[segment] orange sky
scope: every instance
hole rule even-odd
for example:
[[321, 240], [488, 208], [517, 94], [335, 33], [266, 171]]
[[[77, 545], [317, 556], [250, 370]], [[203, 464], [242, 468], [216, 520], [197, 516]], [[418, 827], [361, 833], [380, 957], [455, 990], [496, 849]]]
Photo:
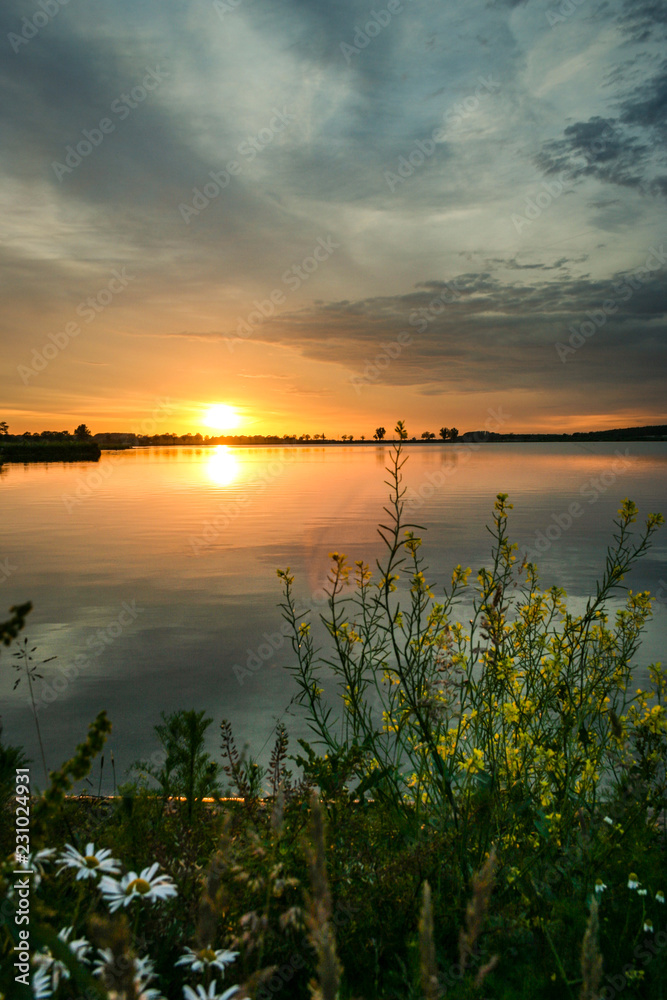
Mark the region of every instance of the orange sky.
[[0, 32], [16, 41], [5, 70], [12, 97], [0, 107], [4, 137], [0, 190], [2, 287], [0, 415], [15, 433], [89, 425], [94, 432], [139, 430], [149, 421], [165, 432], [206, 432], [202, 416], [213, 403], [227, 403], [241, 412], [243, 433], [369, 435], [404, 418], [412, 435], [454, 424], [459, 430], [572, 431], [667, 422], [664, 387], [667, 255], [665, 251], [665, 134], [654, 118], [664, 99], [660, 22], [618, 18], [609, 7], [581, 8], [549, 27], [543, 10], [531, 4], [408, 4], [366, 47], [352, 49], [359, 4], [287, 0], [279, 6], [260, 0], [239, 4], [219, 18], [211, 4], [100, 3], [66, 6], [29, 40], [20, 36], [24, 7], [12, 0], [0, 7]]

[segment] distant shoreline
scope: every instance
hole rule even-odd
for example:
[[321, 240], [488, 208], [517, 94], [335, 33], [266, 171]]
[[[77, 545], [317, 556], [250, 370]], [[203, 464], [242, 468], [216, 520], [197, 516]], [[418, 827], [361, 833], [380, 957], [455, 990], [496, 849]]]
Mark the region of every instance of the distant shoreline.
[[6, 463], [61, 462], [99, 461], [101, 453], [101, 447], [96, 441], [88, 442], [46, 442], [24, 443], [11, 441], [6, 443], [0, 443], [0, 465]]
[[[223, 446], [230, 447], [300, 447], [304, 448], [337, 447], [387, 447], [399, 443], [397, 438], [378, 441], [371, 440], [346, 442], [332, 440], [303, 442], [299, 441], [211, 441], [194, 444], [189, 442], [157, 443], [132, 445], [101, 444], [101, 451], [144, 450], [150, 448], [211, 448]], [[456, 447], [460, 445], [480, 444], [533, 443], [579, 443], [583, 441], [593, 441], [613, 443], [633, 442], [638, 443], [663, 443], [667, 441], [667, 435], [659, 437], [588, 437], [584, 435], [564, 438], [559, 437], [521, 436], [488, 439], [461, 436], [457, 441], [439, 441], [403, 440], [403, 446], [436, 447]]]
[[[575, 432], [571, 434], [523, 433], [510, 433], [502, 434], [485, 431], [466, 432], [453, 440], [410, 438], [403, 440], [404, 445], [418, 445], [423, 447], [507, 443], [576, 443], [588, 441], [627, 442], [667, 442], [667, 424], [653, 427], [631, 428], [606, 431]], [[289, 446], [310, 447], [333, 446], [342, 447], [355, 446], [390, 446], [399, 442], [396, 438], [355, 440], [317, 439], [302, 440], [292, 437], [281, 437], [270, 435], [221, 435], [197, 441], [185, 436], [175, 436], [172, 440], [166, 435], [132, 441], [109, 440], [123, 435], [97, 435], [98, 442], [103, 450], [122, 450], [152, 447], [213, 447], [222, 445], [243, 447], [254, 446]]]
[[[208, 448], [221, 446], [234, 447], [298, 447], [309, 448], [332, 447], [389, 447], [398, 443], [396, 438], [343, 440], [321, 438], [304, 440], [294, 436], [260, 435], [222, 435], [199, 439], [192, 435], [170, 435], [141, 436], [122, 433], [96, 434], [88, 441], [31, 438], [25, 439], [10, 435], [0, 439], [0, 463], [78, 462], [98, 461], [103, 451], [138, 450], [151, 447], [171, 447]], [[543, 433], [499, 433], [482, 430], [465, 432], [452, 440], [413, 438], [404, 439], [403, 446], [442, 447], [473, 446], [497, 444], [569, 443], [574, 444], [590, 442], [629, 443], [659, 443], [667, 441], [667, 425], [653, 425], [641, 427], [596, 431], [555, 434]]]

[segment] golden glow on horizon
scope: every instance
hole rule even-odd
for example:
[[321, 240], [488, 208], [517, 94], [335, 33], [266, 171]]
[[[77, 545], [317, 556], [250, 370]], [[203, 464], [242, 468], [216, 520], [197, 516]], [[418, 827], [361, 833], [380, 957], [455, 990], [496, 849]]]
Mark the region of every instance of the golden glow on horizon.
[[210, 457], [206, 466], [206, 471], [209, 478], [212, 482], [219, 486], [228, 486], [237, 478], [241, 471], [240, 464], [233, 452], [226, 446], [218, 446]]
[[241, 419], [240, 415], [235, 408], [227, 404], [214, 404], [208, 410], [204, 419], [205, 425], [214, 430], [222, 431], [231, 430], [239, 426]]

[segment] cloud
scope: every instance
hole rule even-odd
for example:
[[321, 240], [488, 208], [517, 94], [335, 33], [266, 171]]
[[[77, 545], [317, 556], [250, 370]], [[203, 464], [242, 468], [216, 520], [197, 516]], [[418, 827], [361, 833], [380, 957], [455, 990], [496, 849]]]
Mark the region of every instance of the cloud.
[[[664, 294], [654, 273], [565, 366], [555, 356], [554, 343], [609, 296], [620, 275], [636, 267], [664, 229], [667, 73], [664, 5], [650, 0], [588, 3], [551, 28], [542, 6], [516, 0], [472, 6], [461, 1], [403, 0], [400, 11], [364, 37], [371, 10], [354, 0], [244, 0], [221, 18], [212, 4], [71, 0], [15, 53], [7, 40], [37, 8], [25, 0], [9, 0], [0, 7], [0, 36], [7, 44], [2, 66], [0, 203], [5, 231], [0, 261], [7, 276], [7, 304], [0, 321], [10, 373], [1, 382], [10, 405], [24, 406], [14, 371], [49, 334], [74, 317], [79, 303], [105, 285], [112, 268], [127, 266], [138, 276], [132, 287], [42, 379], [50, 385], [49, 407], [88, 391], [86, 364], [107, 365], [109, 405], [117, 398], [112, 379], [161, 377], [161, 391], [176, 394], [189, 340], [206, 359], [274, 288], [286, 294], [280, 314], [254, 327], [246, 348], [224, 355], [227, 393], [237, 384], [271, 394], [271, 372], [252, 372], [251, 347], [267, 343], [288, 347], [294, 386], [309, 385], [311, 362], [322, 364], [336, 385], [372, 361], [384, 344], [406, 329], [414, 342], [373, 384], [390, 392], [549, 391], [570, 406], [571, 391], [602, 397], [615, 380], [656, 406], [655, 376], [664, 358]], [[564, 172], [570, 180], [567, 192], [518, 233], [511, 217], [544, 190], [543, 182]], [[282, 277], [330, 233], [341, 247], [294, 291]], [[89, 134], [107, 117], [114, 126], [68, 173], [53, 170]], [[159, 86], [131, 98], [151, 68], [159, 69]], [[224, 189], [212, 194], [211, 177], [237, 163]], [[271, 132], [275, 109], [289, 108], [286, 128]], [[438, 316], [427, 313], [437, 298], [448, 300]], [[401, 167], [400, 181], [390, 186], [385, 176]], [[275, 351], [262, 364], [280, 365]]]
[[[667, 348], [667, 303], [663, 294], [667, 270], [657, 267], [660, 256], [651, 258], [652, 271], [617, 272], [607, 280], [566, 277], [523, 284], [500, 279], [492, 273], [462, 273], [448, 282], [433, 280], [419, 283], [407, 294], [323, 303], [265, 320], [253, 333], [253, 342], [277, 343], [298, 350], [305, 358], [332, 363], [358, 374], [403, 333], [409, 333], [411, 343], [373, 378], [373, 384], [414, 387], [430, 392], [455, 388], [462, 391], [489, 392], [499, 385], [550, 392], [567, 383], [595, 382], [638, 387], [659, 382], [656, 366], [664, 362]], [[592, 313], [601, 326], [566, 367], [561, 362], [554, 345], [566, 342], [586, 323], [590, 326]], [[194, 339], [224, 337], [224, 333], [193, 334]], [[561, 259], [546, 268], [560, 270], [566, 261]]]

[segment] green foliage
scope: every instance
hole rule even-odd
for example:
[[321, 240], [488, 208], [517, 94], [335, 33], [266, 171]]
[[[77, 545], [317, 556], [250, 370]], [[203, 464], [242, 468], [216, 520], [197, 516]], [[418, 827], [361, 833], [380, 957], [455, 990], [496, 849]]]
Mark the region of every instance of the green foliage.
[[[601, 872], [622, 886], [629, 860], [627, 842], [611, 853], [610, 837], [617, 828], [619, 841], [631, 830], [646, 859], [643, 876], [655, 888], [666, 881], [656, 822], [666, 808], [667, 729], [664, 702], [667, 677], [658, 664], [649, 668], [653, 690], [630, 693], [642, 631], [651, 612], [650, 594], [627, 591], [624, 606], [611, 617], [608, 606], [634, 562], [646, 552], [663, 517], [651, 514], [638, 537], [633, 531], [638, 509], [627, 499], [620, 508], [602, 579], [580, 615], [568, 611], [562, 589], [541, 590], [535, 565], [519, 565], [506, 527], [511, 506], [505, 493], [497, 495], [491, 532], [494, 539], [491, 567], [479, 570], [474, 590], [469, 584], [470, 571], [456, 566], [443, 599], [435, 599], [421, 552], [422, 541], [403, 519], [402, 452], [400, 442], [393, 455], [389, 520], [379, 530], [388, 550], [376, 577], [362, 560], [350, 567], [344, 554], [333, 552], [328, 589], [328, 612], [320, 616], [332, 643], [328, 653], [315, 650], [310, 624], [297, 614], [291, 570], [278, 570], [284, 589], [283, 613], [292, 628], [293, 674], [316, 748], [301, 740], [306, 756], [296, 759], [322, 791], [330, 815], [371, 788], [377, 807], [393, 819], [404, 861], [414, 842], [441, 837], [463, 891], [495, 844], [504, 921], [494, 932], [505, 950], [537, 938], [548, 951], [532, 982], [534, 990], [547, 989], [557, 955], [556, 988], [572, 988], [586, 926], [586, 903]], [[341, 695], [338, 704], [325, 700], [324, 679], [333, 675]], [[455, 618], [456, 607], [464, 600], [472, 615], [466, 628]], [[632, 936], [615, 950], [632, 960]], [[387, 909], [386, 895], [374, 905]], [[395, 429], [402, 441], [404, 426]]]
[[[0, 816], [4, 815], [15, 792], [15, 784], [16, 770], [27, 767], [30, 761], [22, 748], [3, 743], [0, 738]], [[0, 724], [0, 734], [2, 729]]]
[[0, 642], [7, 646], [16, 638], [18, 634], [25, 626], [25, 620], [28, 614], [32, 609], [32, 602], [27, 602], [23, 604], [13, 606], [9, 609], [11, 615], [10, 619], [0, 623]]
[[157, 781], [163, 799], [184, 797], [188, 822], [192, 821], [195, 808], [206, 796], [218, 796], [220, 792], [219, 785], [220, 765], [214, 762], [205, 748], [205, 733], [214, 720], [205, 717], [205, 710], [199, 712], [193, 710], [180, 710], [171, 714], [160, 713], [164, 722], [153, 727], [162, 747], [161, 762], [157, 764], [150, 761], [139, 761], [134, 766], [134, 770], [147, 775]]

